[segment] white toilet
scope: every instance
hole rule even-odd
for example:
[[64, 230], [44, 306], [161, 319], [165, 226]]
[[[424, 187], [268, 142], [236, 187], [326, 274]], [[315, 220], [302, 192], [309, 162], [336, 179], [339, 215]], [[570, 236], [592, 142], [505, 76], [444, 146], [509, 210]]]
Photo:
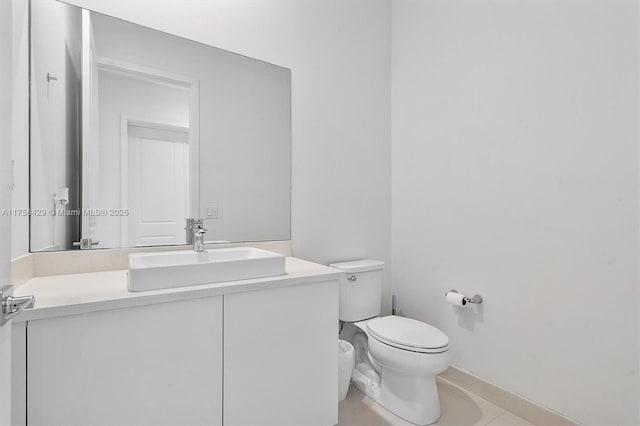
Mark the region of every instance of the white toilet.
[[374, 260], [360, 260], [348, 262], [334, 263], [330, 267], [346, 271], [346, 278], [341, 279], [339, 293], [339, 317], [345, 323], [340, 337], [351, 342], [355, 348], [356, 358], [352, 379], [353, 384], [366, 395], [394, 414], [418, 425], [426, 425], [436, 422], [440, 416], [440, 404], [434, 376], [445, 370], [451, 362], [448, 347], [449, 339], [444, 333], [434, 327], [422, 322], [398, 316], [379, 317], [381, 303], [383, 262]]

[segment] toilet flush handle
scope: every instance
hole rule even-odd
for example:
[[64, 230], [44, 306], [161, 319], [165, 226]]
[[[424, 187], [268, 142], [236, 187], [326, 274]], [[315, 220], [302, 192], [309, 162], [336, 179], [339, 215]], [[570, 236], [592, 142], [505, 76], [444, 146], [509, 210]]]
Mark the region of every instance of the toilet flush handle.
[[347, 277], [348, 281], [349, 281], [353, 282], [357, 280], [357, 276], [355, 275], [347, 275]]

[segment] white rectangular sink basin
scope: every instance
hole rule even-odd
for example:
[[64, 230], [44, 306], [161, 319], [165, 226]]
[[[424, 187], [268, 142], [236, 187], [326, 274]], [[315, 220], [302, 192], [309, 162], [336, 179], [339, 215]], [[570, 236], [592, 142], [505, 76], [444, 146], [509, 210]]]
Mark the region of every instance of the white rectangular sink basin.
[[128, 286], [129, 291], [146, 291], [206, 284], [283, 275], [285, 271], [285, 256], [265, 250], [249, 247], [238, 247], [236, 248], [214, 249], [197, 252], [189, 250], [180, 251], [139, 253], [129, 254], [129, 263]]

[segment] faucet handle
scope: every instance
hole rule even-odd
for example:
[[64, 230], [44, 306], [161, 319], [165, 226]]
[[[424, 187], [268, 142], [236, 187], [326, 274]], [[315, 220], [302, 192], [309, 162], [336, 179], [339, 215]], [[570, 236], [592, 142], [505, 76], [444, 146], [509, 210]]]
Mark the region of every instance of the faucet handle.
[[202, 235], [206, 233], [207, 231], [207, 229], [203, 227], [201, 223], [196, 223], [195, 227], [194, 228], [194, 233], [197, 235]]

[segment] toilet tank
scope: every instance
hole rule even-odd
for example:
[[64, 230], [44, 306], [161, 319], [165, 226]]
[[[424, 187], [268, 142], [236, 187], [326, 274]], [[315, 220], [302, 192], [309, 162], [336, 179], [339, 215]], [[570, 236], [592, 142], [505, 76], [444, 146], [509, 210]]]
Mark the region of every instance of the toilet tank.
[[339, 285], [339, 319], [348, 322], [355, 322], [378, 316], [381, 309], [382, 281], [382, 270], [385, 262], [375, 260], [359, 260], [346, 262], [333, 263], [328, 266], [342, 270], [346, 273], [346, 277], [341, 278]]

